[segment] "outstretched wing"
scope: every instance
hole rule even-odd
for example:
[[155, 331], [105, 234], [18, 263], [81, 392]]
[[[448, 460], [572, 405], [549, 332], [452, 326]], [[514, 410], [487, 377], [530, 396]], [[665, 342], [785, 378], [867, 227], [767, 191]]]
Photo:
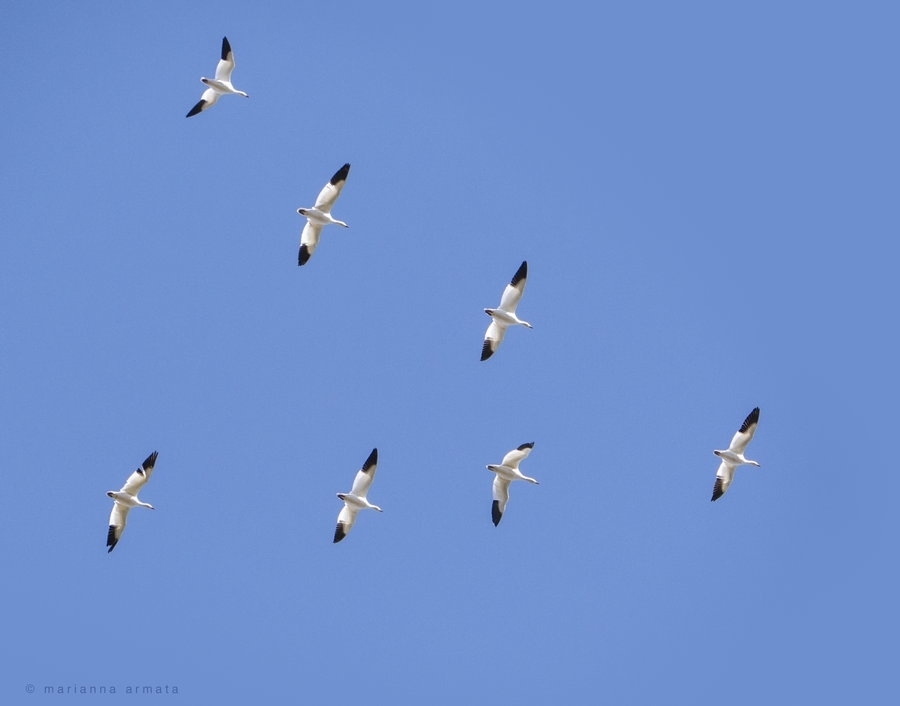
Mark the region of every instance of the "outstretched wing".
[[718, 468], [711, 501], [715, 501], [723, 495], [730, 485], [733, 479], [735, 467], [730, 465], [723, 460]]
[[134, 471], [129, 477], [125, 484], [119, 491], [135, 496], [146, 483], [149, 479], [154, 467], [159, 452], [154, 451], [146, 458], [141, 467]]
[[523, 261], [513, 277], [510, 283], [506, 286], [502, 295], [499, 308], [510, 313], [514, 313], [524, 292], [527, 275], [527, 261]]
[[130, 508], [114, 501], [112, 510], [110, 514], [107, 541], [108, 553], [112, 551], [118, 542], [126, 525], [127, 517]]
[[223, 37], [222, 46], [221, 57], [217, 65], [215, 75], [216, 80], [224, 82], [230, 82], [230, 78], [235, 65], [233, 53], [229, 43], [227, 37]]
[[499, 324], [493, 317], [486, 331], [481, 354], [481, 362], [492, 356], [497, 350], [505, 335], [506, 330], [506, 326]]
[[372, 483], [377, 467], [378, 457], [377, 448], [374, 448], [360, 470], [356, 474], [351, 491], [351, 494], [361, 498], [365, 498]]
[[318, 244], [321, 231], [322, 225], [314, 223], [308, 220], [302, 231], [298, 259], [298, 266], [302, 266], [310, 259]]
[[315, 208], [325, 213], [329, 213], [333, 205], [340, 194], [349, 173], [350, 164], [346, 163], [336, 172], [328, 183], [323, 188], [316, 199]]
[[519, 463], [529, 455], [534, 445], [534, 442], [529, 442], [521, 445], [515, 449], [507, 453], [502, 460], [502, 465], [512, 468], [518, 468]]
[[742, 455], [755, 432], [758, 424], [759, 416], [759, 408], [756, 406], [746, 418], [738, 431], [734, 436], [728, 449]]
[[508, 493], [510, 481], [495, 474], [493, 485], [492, 520], [494, 525], [497, 526], [501, 519], [508, 501]]
[[333, 543], [337, 543], [347, 536], [355, 521], [358, 510], [345, 503], [338, 517], [334, 536]]
[[187, 113], [186, 117], [191, 117], [209, 108], [216, 103], [220, 96], [218, 92], [211, 88], [207, 88], [203, 93], [199, 102]]

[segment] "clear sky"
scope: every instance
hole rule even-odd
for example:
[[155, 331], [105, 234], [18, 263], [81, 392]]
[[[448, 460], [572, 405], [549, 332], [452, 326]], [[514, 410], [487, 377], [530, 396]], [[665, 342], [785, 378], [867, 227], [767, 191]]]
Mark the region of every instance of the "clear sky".
[[[898, 391], [898, 7], [887, 2], [374, 3], [225, 2], [11, 3], [0, 22], [2, 235], [0, 242], [0, 499], [3, 635], [0, 699], [4, 704], [63, 703], [45, 688], [115, 687], [117, 694], [82, 701], [122, 702], [129, 686], [179, 690], [153, 703], [505, 703], [708, 704], [887, 703], [896, 696], [897, 494], [894, 405]], [[351, 228], [329, 226], [308, 265], [296, 266], [302, 208], [345, 161], [353, 165], [334, 214]], [[530, 271], [519, 314], [535, 327], [511, 329], [493, 359], [478, 361], [490, 308], [523, 259]], [[135, 509], [114, 553], [104, 547], [113, 490], [155, 449], [160, 458], [141, 497], [157, 510]], [[726, 496], [711, 504], [716, 457], [754, 405], [762, 416], [748, 455], [763, 465], [740, 468]], [[384, 513], [364, 512], [344, 542], [332, 544], [339, 499], [374, 446], [380, 463], [369, 497]], [[535, 447], [521, 468], [541, 485], [515, 484], [500, 527], [491, 525], [491, 464], [522, 442]], [[251, 97], [225, 96], [210, 110], [186, 120], [227, 34], [236, 56], [233, 83]]]

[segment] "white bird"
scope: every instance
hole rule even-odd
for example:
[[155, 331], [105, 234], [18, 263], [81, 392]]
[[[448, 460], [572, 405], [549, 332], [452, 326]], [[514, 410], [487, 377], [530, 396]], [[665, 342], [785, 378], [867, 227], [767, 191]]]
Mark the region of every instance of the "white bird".
[[110, 515], [107, 541], [108, 553], [113, 550], [120, 538], [125, 527], [128, 513], [131, 508], [138, 506], [151, 509], [155, 509], [152, 505], [140, 501], [137, 496], [139, 492], [147, 482], [153, 470], [158, 453], [155, 451], [146, 458], [141, 467], [133, 472], [119, 491], [107, 491], [106, 495], [115, 501]]
[[499, 524], [506, 507], [510, 482], [516, 480], [523, 480], [535, 484], [539, 484], [536, 479], [526, 476], [520, 472], [518, 466], [530, 453], [534, 445], [534, 441], [519, 446], [505, 455], [500, 465], [487, 465], [486, 468], [496, 474], [493, 483], [492, 521], [495, 526]]
[[231, 75], [235, 65], [233, 53], [227, 38], [223, 36], [221, 58], [217, 65], [214, 79], [203, 77], [200, 80], [209, 87], [203, 93], [200, 100], [188, 113], [185, 117], [191, 117], [213, 106], [223, 94], [235, 94], [249, 97], [247, 93], [234, 88], [231, 82]]
[[371, 453], [362, 467], [357, 473], [350, 493], [337, 493], [337, 497], [344, 501], [344, 506], [340, 512], [338, 518], [333, 541], [335, 543], [339, 542], [348, 534], [354, 523], [359, 509], [372, 509], [382, 513], [382, 508], [370, 503], [366, 497], [373, 480], [376, 470], [378, 458], [377, 447]]
[[753, 437], [757, 427], [759, 418], [759, 408], [755, 407], [749, 414], [733, 437], [728, 449], [724, 450], [714, 450], [714, 454], [723, 459], [717, 471], [715, 484], [711, 500], [715, 501], [724, 494], [732, 482], [735, 470], [740, 465], [752, 465], [757, 467], [761, 466], [757, 461], [746, 459], [743, 452]]
[[495, 309], [485, 308], [484, 312], [491, 316], [492, 320], [486, 332], [481, 355], [481, 361], [488, 359], [498, 348], [504, 337], [507, 327], [515, 324], [522, 325], [529, 328], [533, 328], [532, 324], [517, 317], [515, 312], [525, 288], [527, 273], [527, 262], [523, 261], [510, 282], [504, 289], [499, 307]]
[[338, 170], [320, 192], [313, 208], [298, 208], [297, 212], [301, 215], [306, 217], [307, 221], [302, 232], [298, 260], [298, 265], [302, 266], [309, 260], [317, 246], [323, 225], [334, 224], [349, 228], [347, 223], [333, 218], [330, 212], [343, 187], [349, 173], [350, 164], [346, 163]]

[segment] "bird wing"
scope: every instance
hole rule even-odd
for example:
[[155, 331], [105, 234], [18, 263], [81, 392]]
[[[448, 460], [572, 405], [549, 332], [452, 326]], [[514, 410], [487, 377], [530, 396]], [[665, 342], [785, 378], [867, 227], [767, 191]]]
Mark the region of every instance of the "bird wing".
[[121, 492], [136, 496], [149, 479], [155, 465], [158, 453], [154, 451], [145, 460], [140, 468], [136, 470], [130, 475], [125, 484], [120, 491]]
[[352, 507], [345, 502], [344, 506], [340, 512], [337, 521], [333, 542], [334, 543], [341, 541], [349, 532], [355, 521], [358, 510]]
[[200, 100], [188, 113], [185, 117], [191, 117], [209, 108], [216, 103], [219, 98], [220, 93], [211, 88], [207, 88], [203, 93]]
[[329, 213], [333, 205], [340, 194], [349, 173], [350, 164], [346, 163], [336, 172], [328, 183], [323, 188], [316, 199], [315, 208], [325, 213]]
[[516, 469], [518, 468], [519, 463], [529, 455], [535, 443], [531, 442], [529, 443], [523, 444], [506, 454], [503, 459], [501, 465]]
[[360, 498], [365, 498], [374, 478], [377, 466], [378, 459], [377, 448], [374, 448], [362, 467], [357, 473], [350, 493]]
[[493, 490], [492, 519], [495, 526], [498, 525], [508, 501], [508, 493], [510, 481], [500, 476], [495, 474], [492, 490]]
[[492, 320], [486, 331], [482, 349], [481, 361], [485, 360], [495, 353], [503, 339], [507, 328], [492, 317]]
[[131, 508], [114, 501], [112, 510], [110, 514], [107, 541], [108, 553], [113, 550], [120, 538], [125, 527], [128, 513]]
[[510, 313], [514, 313], [522, 296], [526, 284], [527, 272], [527, 261], [523, 261], [513, 277], [510, 283], [506, 286], [502, 295], [499, 308]]
[[753, 436], [757, 427], [759, 418], [759, 408], [756, 406], [746, 418], [738, 431], [734, 436], [729, 446], [729, 450], [742, 455]]
[[727, 463], [723, 459], [717, 471], [715, 484], [711, 500], [715, 501], [724, 494], [730, 485], [733, 479], [735, 467]]
[[235, 65], [233, 53], [229, 43], [227, 37], [223, 37], [222, 46], [221, 57], [217, 65], [215, 75], [216, 80], [229, 83], [231, 75]]
[[322, 226], [311, 221], [307, 220], [305, 225], [301, 234], [300, 247], [298, 258], [298, 265], [302, 266], [310, 259], [318, 244]]

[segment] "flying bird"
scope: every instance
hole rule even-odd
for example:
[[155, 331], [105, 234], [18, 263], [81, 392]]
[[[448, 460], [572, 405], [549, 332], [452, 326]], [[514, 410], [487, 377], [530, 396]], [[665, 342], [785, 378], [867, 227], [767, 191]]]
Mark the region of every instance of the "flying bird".
[[486, 332], [481, 355], [481, 361], [485, 360], [495, 353], [505, 335], [508, 326], [516, 324], [531, 328], [532, 324], [517, 317], [515, 312], [525, 288], [527, 273], [527, 262], [523, 261], [510, 282], [504, 289], [499, 307], [495, 309], [485, 308], [484, 312], [491, 316], [492, 320]]
[[249, 97], [247, 93], [234, 88], [231, 82], [231, 75], [235, 65], [233, 53], [227, 37], [223, 37], [222, 44], [221, 58], [217, 65], [214, 79], [203, 77], [200, 80], [209, 87], [203, 93], [199, 102], [187, 113], [186, 117], [191, 117], [213, 106], [223, 94], [236, 94]]
[[495, 526], [499, 524], [506, 507], [510, 482], [516, 480], [522, 480], [538, 485], [538, 481], [521, 473], [518, 468], [521, 461], [529, 455], [535, 443], [524, 443], [505, 455], [500, 465], [487, 465], [486, 468], [496, 474], [493, 483], [492, 521]]
[[758, 424], [760, 410], [757, 406], [748, 415], [726, 450], [714, 450], [714, 453], [722, 459], [717, 472], [711, 501], [715, 501], [725, 493], [732, 482], [735, 470], [740, 465], [752, 465], [757, 467], [761, 466], [757, 461], [746, 459], [744, 455], [744, 451], [754, 435]]
[[328, 224], [333, 224], [348, 227], [347, 223], [333, 218], [330, 212], [344, 185], [350, 170], [350, 164], [346, 163], [336, 172], [320, 192], [313, 208], [298, 208], [297, 212], [307, 218], [301, 237], [298, 261], [299, 266], [305, 265], [317, 247], [322, 227]]
[[377, 448], [375, 448], [357, 473], [350, 493], [337, 493], [337, 497], [345, 503], [338, 517], [333, 542], [336, 543], [342, 540], [349, 532], [355, 522], [358, 511], [362, 509], [371, 509], [382, 512], [381, 508], [370, 503], [366, 497], [373, 480], [376, 470], [378, 458]]
[[148, 481], [153, 470], [158, 453], [155, 451], [146, 458], [141, 467], [133, 472], [119, 491], [109, 491], [105, 494], [115, 501], [110, 515], [107, 541], [108, 553], [114, 549], [120, 538], [125, 527], [128, 513], [132, 507], [140, 506], [151, 509], [155, 509], [152, 505], [140, 501], [137, 496], [139, 492]]

